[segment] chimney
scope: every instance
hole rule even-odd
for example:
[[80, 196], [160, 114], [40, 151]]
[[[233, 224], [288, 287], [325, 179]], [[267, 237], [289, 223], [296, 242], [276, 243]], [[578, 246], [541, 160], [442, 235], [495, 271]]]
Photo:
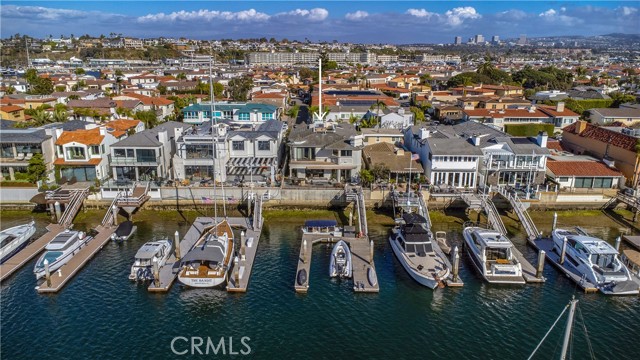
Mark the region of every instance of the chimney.
[[425, 139], [430, 137], [430, 131], [424, 127], [420, 129], [420, 140]]
[[584, 131], [586, 130], [588, 124], [587, 122], [582, 120], [578, 120], [576, 123], [576, 125], [575, 130], [576, 134], [580, 134]]
[[477, 146], [481, 146], [480, 145], [481, 136], [477, 134], [474, 134], [471, 138], [473, 145], [477, 147]]
[[398, 148], [396, 151], [396, 155], [399, 156], [404, 156], [404, 152], [405, 153], [403, 149]]
[[356, 136], [351, 136], [349, 140], [350, 140], [350, 145], [354, 147], [361, 147], [363, 144], [363, 135], [354, 135]]
[[608, 157], [604, 157], [603, 160], [604, 163], [609, 167], [613, 169], [616, 169], [615, 165], [615, 161], [612, 159]]
[[99, 132], [101, 136], [105, 136], [107, 133], [107, 131], [105, 127], [100, 127], [99, 130]]
[[158, 134], [158, 141], [162, 144], [164, 145], [168, 143], [168, 134], [166, 130], [162, 131], [161, 130]]
[[542, 131], [540, 131], [537, 136], [537, 143], [540, 147], [545, 148], [547, 147], [548, 136], [546, 132]]
[[558, 102], [556, 106], [556, 111], [559, 112], [563, 112], [565, 108], [565, 103], [563, 102]]

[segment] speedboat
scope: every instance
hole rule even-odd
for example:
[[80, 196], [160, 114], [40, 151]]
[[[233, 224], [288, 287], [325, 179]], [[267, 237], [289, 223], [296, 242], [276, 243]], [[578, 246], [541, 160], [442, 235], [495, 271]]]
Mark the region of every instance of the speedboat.
[[217, 224], [205, 230], [203, 234], [193, 247], [181, 260], [181, 270], [178, 276], [179, 281], [185, 285], [192, 287], [202, 288], [215, 287], [223, 284], [227, 281], [234, 250], [233, 235], [231, 227], [225, 219]]
[[22, 249], [27, 245], [29, 239], [34, 235], [36, 230], [34, 220], [29, 223], [9, 228], [0, 232], [0, 265]]
[[157, 263], [158, 269], [164, 265], [171, 254], [172, 242], [166, 239], [162, 240], [154, 241], [145, 243], [136, 253], [134, 263], [131, 268], [129, 279], [134, 281], [139, 280], [154, 280], [153, 265], [155, 260]]
[[130, 221], [125, 221], [120, 224], [116, 230], [111, 236], [112, 240], [120, 242], [128, 240], [135, 232], [138, 228]]
[[575, 272], [589, 282], [593, 284], [604, 294], [617, 295], [629, 295], [638, 294], [640, 286], [633, 281], [630, 272], [618, 257], [618, 252], [612, 245], [601, 239], [593, 237], [580, 230], [556, 229], [552, 231], [553, 250], [561, 257], [565, 237], [566, 241], [565, 261], [562, 265]]
[[414, 280], [423, 285], [433, 289], [442, 281], [449, 276], [450, 270], [446, 262], [434, 249], [433, 234], [427, 227], [427, 220], [420, 215], [413, 213], [405, 213], [402, 217], [403, 223], [393, 228], [389, 241], [394, 253], [404, 268]]
[[337, 226], [337, 222], [334, 220], [307, 220], [302, 228], [303, 234], [308, 234], [323, 235], [339, 237], [342, 236], [342, 229]]
[[463, 231], [463, 236], [471, 261], [476, 269], [485, 280], [490, 283], [511, 284], [524, 284], [525, 280], [523, 276], [522, 265], [514, 255], [513, 246], [509, 238], [497, 231], [478, 227], [466, 227]]
[[51, 273], [57, 270], [65, 264], [84, 246], [93, 238], [80, 231], [75, 231], [67, 229], [52, 239], [45, 247], [46, 252], [38, 259], [34, 268], [34, 272], [37, 280], [45, 276], [45, 260], [48, 261], [50, 274]]
[[341, 240], [334, 245], [331, 255], [330, 264], [330, 277], [352, 278], [352, 255], [348, 245], [345, 241]]

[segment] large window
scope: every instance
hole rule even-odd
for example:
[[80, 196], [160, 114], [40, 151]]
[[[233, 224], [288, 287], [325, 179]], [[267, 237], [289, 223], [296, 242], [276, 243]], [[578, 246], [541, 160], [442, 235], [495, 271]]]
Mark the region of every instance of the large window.
[[156, 160], [156, 154], [154, 149], [137, 149], [136, 152], [136, 158], [138, 162], [155, 162]]
[[68, 178], [66, 179], [71, 179], [75, 178], [76, 180], [81, 182], [88, 181], [94, 181], [96, 178], [96, 171], [95, 167], [70, 167], [61, 169], [61, 176]]
[[94, 145], [96, 146], [91, 146], [90, 149], [91, 155], [100, 155], [100, 146], [98, 145]]
[[348, 157], [352, 156], [352, 150], [341, 150], [340, 152], [340, 156], [343, 157]]
[[262, 113], [262, 120], [271, 120], [275, 117], [273, 117], [273, 113]]
[[295, 148], [295, 157], [294, 155], [295, 160], [315, 160], [315, 150], [314, 148], [310, 148], [306, 147], [308, 148]]
[[1, 147], [0, 157], [5, 158], [14, 158], [14, 155], [13, 148], [12, 144], [2, 144]]
[[574, 188], [612, 188], [613, 178], [602, 178], [580, 177], [575, 178]]
[[191, 159], [197, 158], [201, 158], [212, 159], [213, 157], [213, 144], [195, 144], [191, 145], [185, 145], [186, 153], [186, 158]]
[[270, 149], [270, 141], [258, 141], [258, 150], [261, 151], [269, 151]]
[[250, 120], [250, 114], [248, 113], [239, 113], [238, 115], [238, 119], [241, 120], [246, 121]]
[[194, 179], [211, 178], [213, 175], [213, 166], [199, 166], [193, 165], [195, 166], [185, 166], [185, 174], [187, 178], [196, 178]]
[[133, 158], [134, 156], [134, 150], [132, 149], [114, 149], [114, 157], [117, 158]]
[[245, 147], [244, 146], [244, 141], [232, 141], [232, 149], [235, 151], [244, 151]]
[[69, 160], [86, 160], [85, 148], [81, 147], [67, 147], [66, 150], [66, 159]]

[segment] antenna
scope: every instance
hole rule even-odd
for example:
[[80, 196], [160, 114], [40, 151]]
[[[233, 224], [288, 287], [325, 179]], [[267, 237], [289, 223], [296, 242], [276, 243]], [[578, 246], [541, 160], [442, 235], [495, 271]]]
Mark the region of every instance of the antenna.
[[324, 122], [324, 119], [325, 113], [323, 112], [322, 105], [322, 57], [318, 57], [319, 67], [319, 107], [318, 112], [314, 113], [315, 117], [314, 118], [314, 123]]

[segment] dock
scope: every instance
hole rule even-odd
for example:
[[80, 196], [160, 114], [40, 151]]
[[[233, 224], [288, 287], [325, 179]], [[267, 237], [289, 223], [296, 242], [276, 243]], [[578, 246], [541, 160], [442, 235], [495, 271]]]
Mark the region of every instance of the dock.
[[0, 265], [0, 281], [4, 281], [28, 262], [43, 251], [46, 245], [55, 237], [66, 229], [65, 227], [59, 224], [51, 224], [47, 226], [47, 232], [39, 238], [29, 244], [23, 249], [5, 262], [4, 264]]
[[553, 241], [549, 238], [530, 239], [529, 243], [539, 251], [544, 249], [547, 260], [565, 274], [569, 278], [575, 282], [579, 286], [587, 293], [593, 293], [598, 291], [595, 285], [588, 281], [579, 274], [568, 269], [560, 264], [560, 256], [553, 251]]
[[230, 225], [235, 228], [243, 228], [244, 236], [241, 236], [240, 242], [241, 246], [238, 250], [239, 254], [230, 271], [230, 276], [226, 288], [228, 292], [246, 292], [252, 272], [253, 266], [256, 256], [261, 233], [261, 223], [259, 222], [253, 222], [260, 227], [252, 227], [247, 218], [229, 218]]
[[115, 232], [116, 228], [115, 226], [104, 226], [100, 225], [96, 227], [97, 235], [92, 239], [83, 247], [64, 265], [50, 276], [50, 282], [45, 281], [35, 289], [40, 293], [56, 293], [99, 251], [110, 239], [111, 235]]
[[334, 243], [342, 240], [348, 243], [352, 256], [352, 266], [353, 288], [354, 292], [361, 293], [379, 293], [379, 285], [373, 259], [373, 244], [368, 237], [368, 230], [366, 216], [366, 210], [362, 188], [358, 186], [345, 186], [344, 198], [348, 201], [353, 201], [355, 211], [357, 211], [358, 227], [358, 235], [354, 237], [352, 236], [335, 236], [328, 234], [303, 234], [302, 238], [294, 283], [294, 288], [297, 293], [308, 293], [312, 251], [313, 245], [319, 243]]
[[625, 241], [625, 243], [633, 247], [637, 250], [640, 251], [640, 236], [637, 236], [623, 235], [621, 239]]

